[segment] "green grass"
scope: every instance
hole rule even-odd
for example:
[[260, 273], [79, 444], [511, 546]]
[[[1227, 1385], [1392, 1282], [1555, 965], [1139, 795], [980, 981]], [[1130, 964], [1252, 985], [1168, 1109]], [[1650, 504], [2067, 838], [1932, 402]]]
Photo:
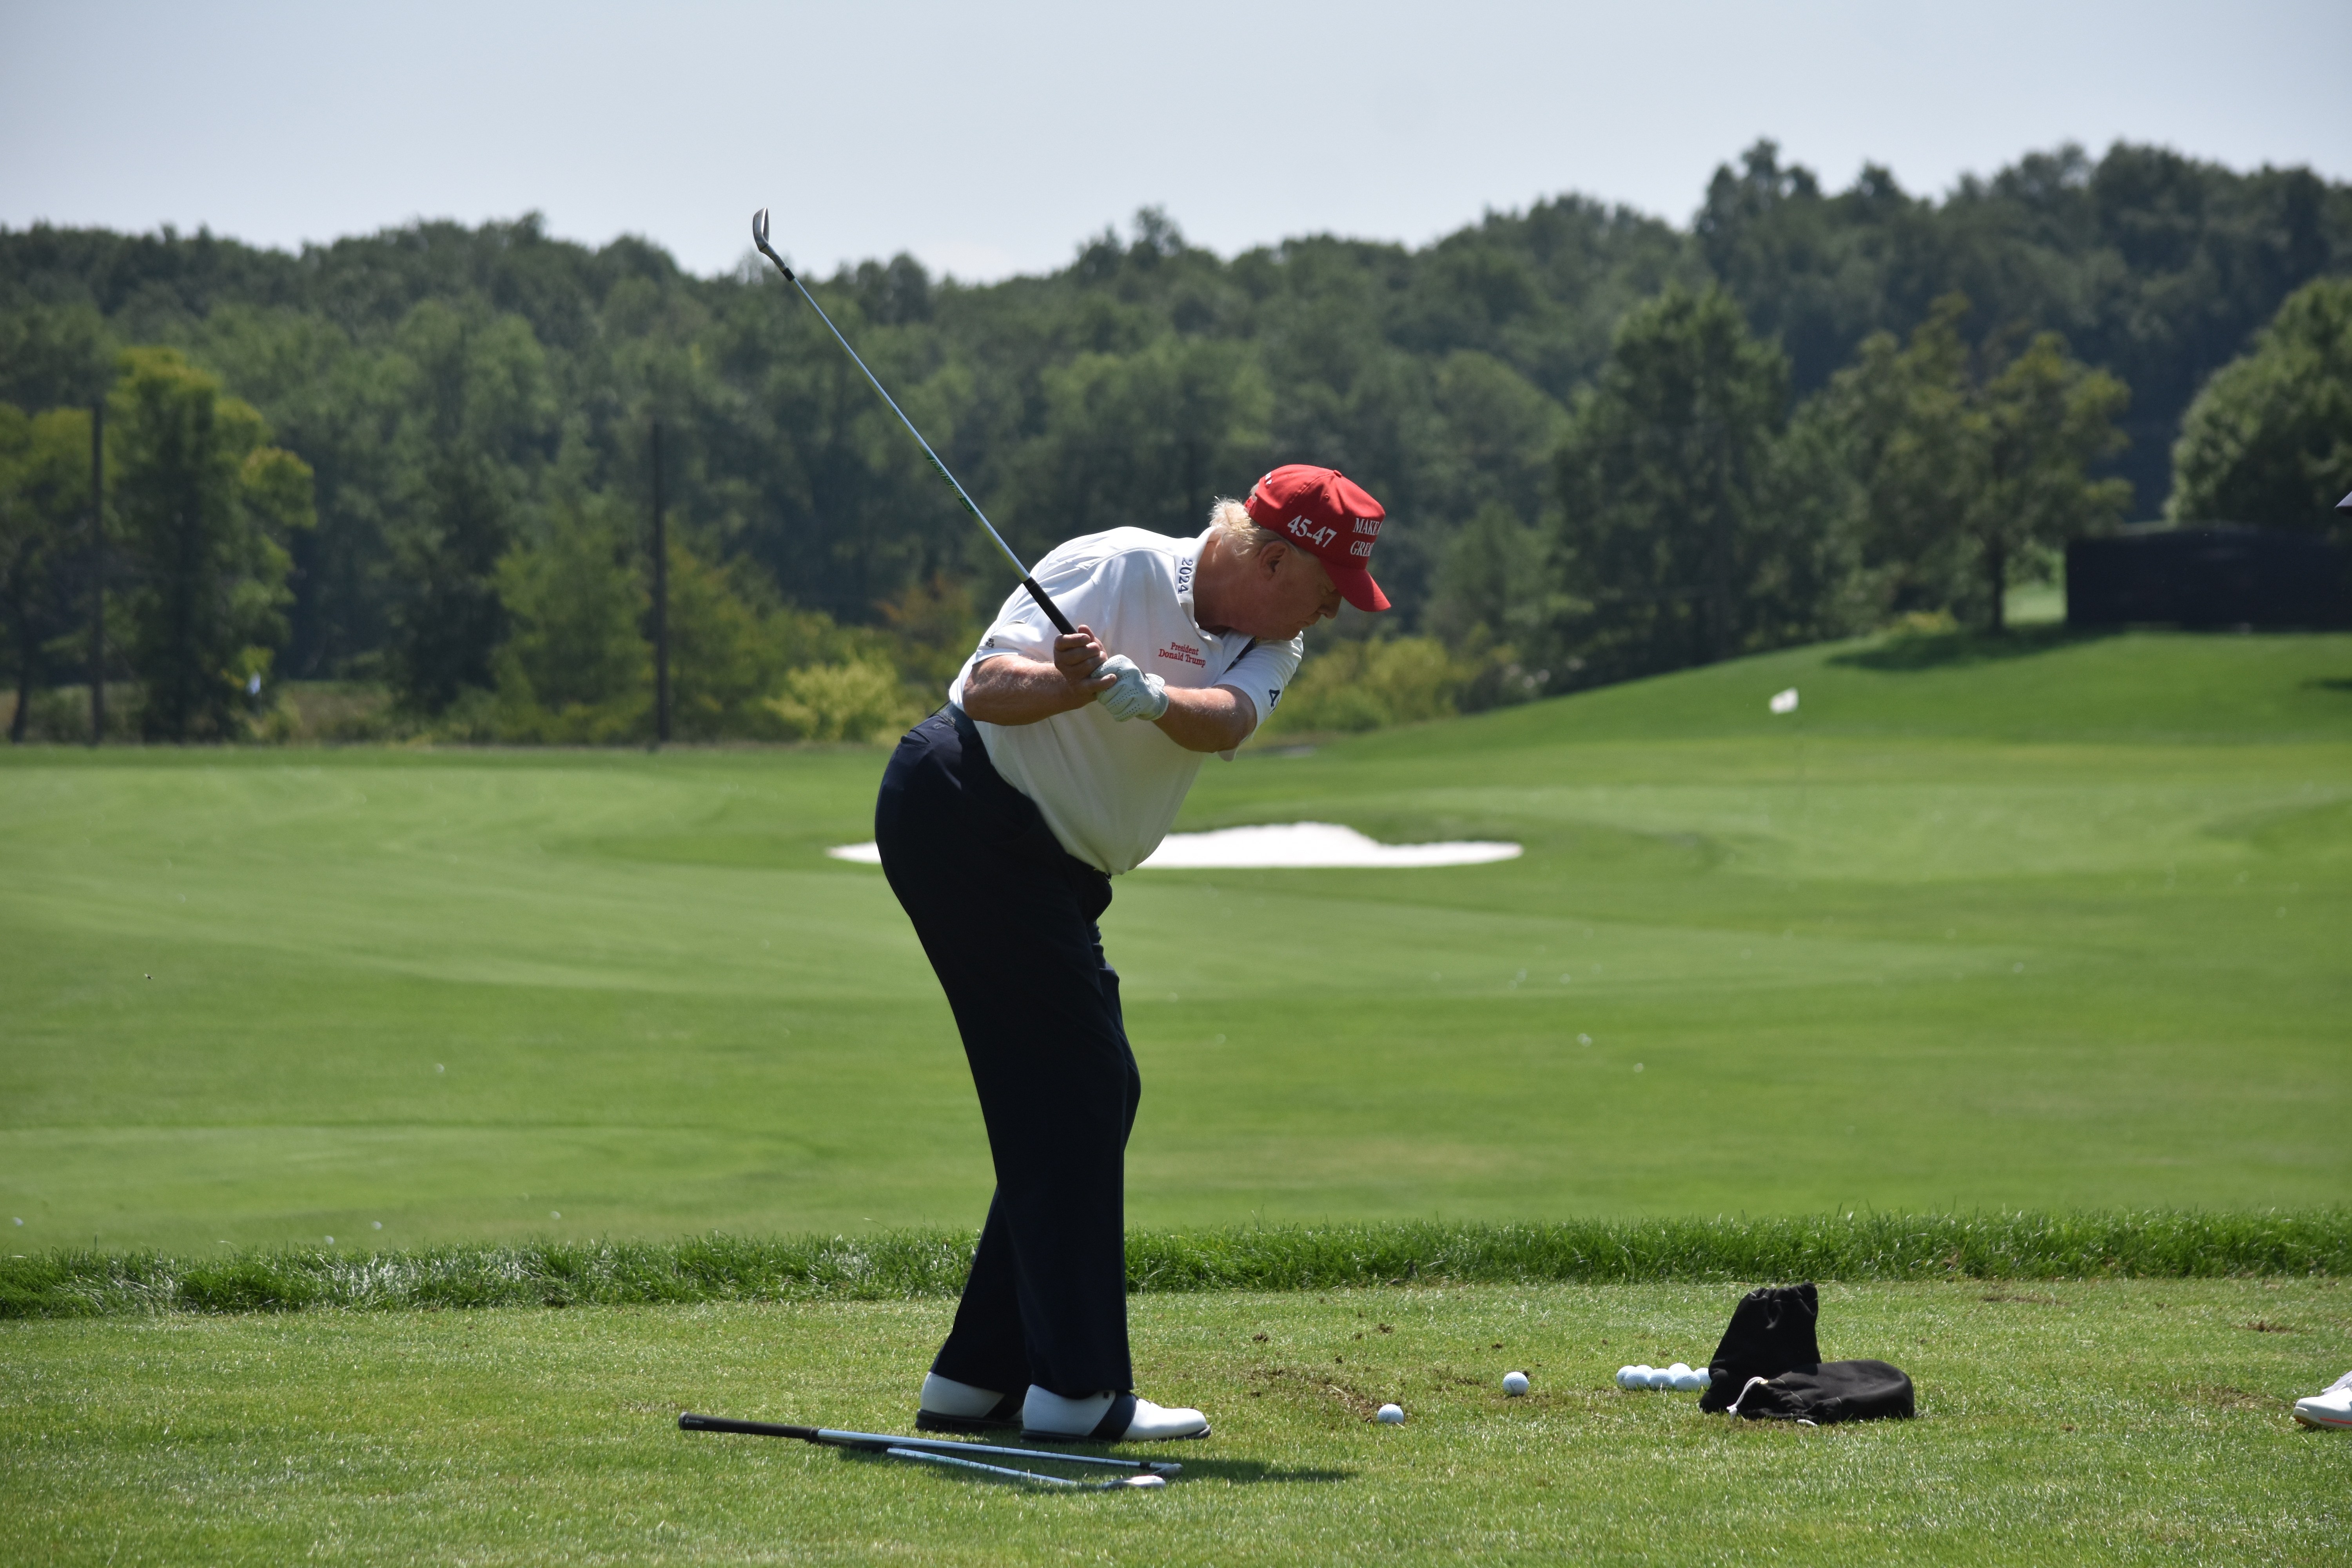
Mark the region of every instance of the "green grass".
[[[1917, 1381], [1919, 1420], [1811, 1430], [1700, 1416], [1692, 1395], [1617, 1391], [1609, 1376], [1622, 1362], [1704, 1358], [1720, 1332], [1735, 1288], [1681, 1284], [1444, 1288], [1143, 1297], [1135, 1314], [1139, 1373], [1156, 1394], [1208, 1409], [1217, 1435], [1177, 1452], [1186, 1474], [1162, 1493], [1068, 1496], [975, 1482], [790, 1443], [679, 1434], [680, 1409], [905, 1430], [917, 1372], [948, 1323], [945, 1301], [212, 1317], [0, 1323], [0, 1489], [11, 1515], [0, 1558], [18, 1562], [646, 1563], [1528, 1561], [2314, 1563], [2338, 1555], [2351, 1515], [2343, 1435], [2296, 1429], [2286, 1405], [2342, 1369], [2352, 1336], [2352, 1291], [2331, 1280], [1842, 1285], [1823, 1289], [1824, 1351], [1893, 1359]], [[1533, 1394], [1507, 1401], [1497, 1383], [1513, 1367], [1531, 1373]], [[1408, 1410], [1402, 1428], [1365, 1419], [1386, 1398]]]
[[[2045, 624], [1998, 641], [1958, 635], [1804, 649], [1458, 721], [1208, 767], [1181, 826], [1336, 819], [1387, 838], [1513, 837], [1524, 858], [1458, 870], [1138, 874], [1105, 921], [1147, 1088], [1129, 1167], [1136, 1358], [1145, 1393], [1209, 1408], [1219, 1429], [1165, 1494], [1068, 1498], [971, 1483], [788, 1445], [677, 1434], [680, 1408], [902, 1428], [987, 1189], [986, 1152], [945, 1006], [878, 874], [822, 855], [866, 837], [881, 752], [14, 752], [0, 766], [0, 1562], [140, 1562], [1555, 1561], [2317, 1562], [2348, 1526], [2341, 1435], [2297, 1431], [2285, 1408], [2352, 1363], [2347, 1266], [2352, 898], [2352, 637], [2075, 637]], [[1823, 1278], [1825, 1350], [1895, 1360], [1919, 1380], [1921, 1420], [1862, 1428], [1737, 1427], [1607, 1382], [1617, 1363], [1704, 1357], [1746, 1283]], [[1386, 1397], [1412, 1412], [1394, 1430], [1364, 1420]], [[1793, 684], [1799, 715], [1770, 719], [1764, 699]], [[1536, 1377], [1529, 1399], [1499, 1396], [1510, 1366]]]
[[[1141, 873], [1123, 879], [1106, 925], [1147, 1088], [1129, 1163], [1129, 1219], [1150, 1229], [1370, 1221], [2330, 1205], [2352, 1189], [2345, 1021], [2352, 1007], [2352, 637], [2132, 637], [2081, 639], [2044, 627], [1994, 644], [1963, 636], [1801, 650], [1294, 754], [1209, 764], [1183, 826], [1318, 817], [1390, 837], [1513, 837], [1523, 859], [1449, 870]], [[21, 1249], [362, 1245], [971, 1227], [985, 1202], [987, 1153], [946, 1007], [878, 872], [824, 859], [824, 846], [866, 837], [878, 751], [673, 753], [26, 751], [0, 769], [0, 1222]], [[1785, 684], [1803, 692], [1798, 716], [1771, 719], [1763, 699]]]
[[[1878, 1215], [1732, 1220], [1592, 1220], [1503, 1226], [1417, 1223], [1129, 1234], [1127, 1251], [1132, 1293], [1362, 1288], [1381, 1285], [1794, 1279], [1838, 1280], [2343, 1276], [2352, 1273], [2352, 1209], [2286, 1215], [2168, 1213], [1921, 1216]], [[211, 1312], [893, 1300], [960, 1294], [975, 1237], [965, 1230], [766, 1238], [709, 1236], [671, 1242], [479, 1243], [383, 1252], [320, 1247], [189, 1257], [62, 1250], [0, 1259], [0, 1319]]]

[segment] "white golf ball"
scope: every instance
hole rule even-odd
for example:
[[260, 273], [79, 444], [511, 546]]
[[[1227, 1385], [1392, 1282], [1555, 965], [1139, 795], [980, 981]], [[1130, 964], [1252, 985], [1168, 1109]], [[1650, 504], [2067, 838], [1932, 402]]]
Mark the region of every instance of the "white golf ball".
[[1377, 1420], [1383, 1424], [1397, 1425], [1404, 1422], [1404, 1414], [1400, 1405], [1392, 1403], [1381, 1405], [1377, 1413]]
[[1667, 1389], [1673, 1387], [1674, 1374], [1666, 1369], [1659, 1368], [1651, 1368], [1648, 1373], [1644, 1381], [1646, 1387], [1653, 1389]]
[[1647, 1387], [1646, 1379], [1650, 1369], [1645, 1365], [1626, 1365], [1618, 1370], [1617, 1380], [1619, 1386], [1629, 1389]]
[[1710, 1380], [1707, 1373], [1695, 1369], [1686, 1371], [1676, 1378], [1674, 1385], [1676, 1390], [1684, 1392], [1702, 1392], [1707, 1387]]
[[1506, 1374], [1503, 1380], [1503, 1389], [1508, 1396], [1525, 1395], [1529, 1390], [1529, 1379], [1524, 1372], [1513, 1371]]

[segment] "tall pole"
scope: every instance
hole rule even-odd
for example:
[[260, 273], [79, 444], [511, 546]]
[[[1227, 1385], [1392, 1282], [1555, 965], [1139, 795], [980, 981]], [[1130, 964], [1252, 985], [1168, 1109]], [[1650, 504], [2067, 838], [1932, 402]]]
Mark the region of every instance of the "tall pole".
[[656, 660], [656, 728], [657, 743], [667, 743], [671, 738], [671, 695], [667, 614], [667, 571], [666, 525], [663, 488], [663, 447], [661, 425], [656, 420], [651, 428], [653, 576], [653, 626]]
[[103, 596], [105, 589], [105, 540], [103, 520], [103, 400], [92, 403], [90, 548], [91, 611], [89, 653], [90, 745], [95, 746], [101, 742], [105, 728], [105, 623]]

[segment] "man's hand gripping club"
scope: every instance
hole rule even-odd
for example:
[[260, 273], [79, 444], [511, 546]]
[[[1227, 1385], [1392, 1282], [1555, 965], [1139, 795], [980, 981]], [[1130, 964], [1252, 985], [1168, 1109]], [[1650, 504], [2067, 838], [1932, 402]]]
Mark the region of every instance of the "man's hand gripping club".
[[1238, 745], [1255, 729], [1258, 713], [1247, 697], [1233, 687], [1176, 691], [1125, 657], [1109, 655], [1087, 625], [1055, 638], [1051, 666], [1010, 654], [986, 659], [974, 667], [966, 680], [962, 707], [977, 721], [1008, 726], [1037, 722], [1098, 700], [1118, 720], [1139, 718], [1157, 723], [1177, 744], [1196, 752], [1224, 751]]
[[1139, 718], [1157, 721], [1171, 707], [1163, 677], [1144, 671], [1124, 655], [1112, 655], [1102, 663], [1099, 673], [1112, 678], [1112, 684], [1098, 694], [1096, 700], [1118, 721]]
[[1170, 705], [1163, 678], [1144, 672], [1125, 655], [1108, 655], [1088, 626], [1081, 626], [1073, 633], [1055, 639], [1055, 666], [1067, 685], [1075, 690], [1087, 692], [1119, 721], [1139, 718], [1154, 721], [1166, 713]]

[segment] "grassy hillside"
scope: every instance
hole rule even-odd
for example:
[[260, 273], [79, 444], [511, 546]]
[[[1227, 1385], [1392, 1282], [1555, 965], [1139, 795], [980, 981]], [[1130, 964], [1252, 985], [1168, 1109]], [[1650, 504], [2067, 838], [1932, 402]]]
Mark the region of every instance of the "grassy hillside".
[[[1321, 818], [1397, 840], [1468, 835], [1522, 840], [1521, 860], [1444, 870], [1142, 873], [1124, 879], [1106, 924], [1147, 1087], [1129, 1167], [1129, 1215], [1143, 1225], [2078, 1205], [2310, 1206], [2352, 1190], [2344, 1020], [2352, 1011], [2352, 637], [2126, 637], [2079, 641], [2041, 630], [1997, 648], [1959, 637], [1803, 649], [1440, 725], [1208, 767], [1182, 826]], [[946, 1008], [877, 871], [825, 860], [824, 846], [866, 837], [880, 752], [436, 753], [14, 752], [0, 779], [0, 1219], [23, 1244], [178, 1247], [820, 1229], [976, 1224], [987, 1189], [986, 1152]], [[1764, 699], [1790, 684], [1803, 694], [1794, 718], [1769, 717]]]
[[[2087, 636], [2056, 624], [2022, 626], [2003, 638], [1964, 633], [1874, 639], [1789, 650], [1502, 711], [1464, 728], [1464, 741], [1508, 750], [1561, 742], [1784, 739], [1793, 727], [1816, 736], [1868, 739], [1942, 737], [1980, 742], [2188, 743], [2340, 742], [2352, 738], [2352, 638], [2340, 636], [2197, 636], [2153, 633]], [[1792, 684], [1801, 692], [1796, 715], [1773, 716], [1765, 699]]]

